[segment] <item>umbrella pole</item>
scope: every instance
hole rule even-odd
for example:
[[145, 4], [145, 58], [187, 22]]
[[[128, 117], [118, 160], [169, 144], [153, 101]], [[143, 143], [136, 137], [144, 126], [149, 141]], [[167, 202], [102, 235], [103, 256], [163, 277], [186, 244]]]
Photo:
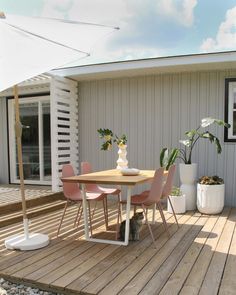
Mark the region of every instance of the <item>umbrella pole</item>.
[[21, 195], [22, 199], [23, 223], [24, 227], [24, 234], [19, 235], [15, 235], [8, 237], [5, 241], [5, 245], [7, 249], [28, 250], [33, 250], [41, 248], [47, 246], [49, 243], [49, 239], [48, 235], [35, 233], [29, 234], [28, 225], [28, 220], [26, 210], [25, 190], [24, 185], [23, 161], [22, 156], [22, 140], [21, 142], [22, 134], [22, 125], [20, 121], [19, 106], [18, 91], [18, 87], [14, 86], [15, 110], [15, 130], [17, 142], [17, 150], [19, 166], [20, 186]]
[[24, 183], [23, 163], [22, 154], [22, 139], [21, 141], [22, 135], [22, 125], [20, 119], [19, 107], [18, 88], [16, 84], [14, 87], [15, 111], [15, 125], [17, 144], [17, 150], [19, 166], [20, 187], [22, 202], [23, 221], [25, 238], [28, 239], [29, 237], [28, 224], [28, 220], [26, 210], [25, 190]]

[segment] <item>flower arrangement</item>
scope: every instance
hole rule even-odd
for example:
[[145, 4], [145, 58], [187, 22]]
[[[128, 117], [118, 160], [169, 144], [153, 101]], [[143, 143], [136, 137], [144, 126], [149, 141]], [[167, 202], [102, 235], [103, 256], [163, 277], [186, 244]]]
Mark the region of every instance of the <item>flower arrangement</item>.
[[201, 120], [201, 124], [195, 129], [185, 132], [187, 139], [179, 141], [184, 145], [184, 149], [179, 149], [180, 154], [179, 158], [182, 159], [185, 164], [191, 164], [191, 158], [193, 149], [196, 143], [200, 138], [207, 139], [212, 143], [215, 143], [218, 155], [219, 154], [220, 154], [222, 150], [221, 146], [220, 141], [217, 137], [208, 131], [205, 130], [205, 128], [213, 124], [217, 124], [218, 126], [222, 126], [226, 128], [230, 128], [230, 124], [226, 123], [222, 120], [216, 119], [209, 117]]
[[122, 148], [122, 146], [126, 145], [127, 141], [127, 136], [123, 134], [121, 137], [117, 137], [119, 136], [113, 134], [113, 132], [109, 129], [103, 129], [101, 128], [96, 131], [99, 133], [99, 137], [105, 141], [102, 143], [101, 150], [107, 151], [105, 150], [110, 150], [112, 149], [112, 145], [113, 143], [117, 143], [118, 147]]

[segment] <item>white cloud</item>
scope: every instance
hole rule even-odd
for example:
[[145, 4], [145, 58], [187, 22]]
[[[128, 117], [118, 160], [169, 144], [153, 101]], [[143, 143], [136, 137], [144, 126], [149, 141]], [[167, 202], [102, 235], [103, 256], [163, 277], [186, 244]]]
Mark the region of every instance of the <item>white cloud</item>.
[[205, 52], [222, 50], [235, 49], [236, 47], [236, 5], [235, 7], [231, 9], [226, 12], [225, 21], [220, 24], [217, 34], [215, 38], [210, 38], [210, 37], [204, 40], [203, 41], [201, 45], [200, 50]]
[[194, 22], [194, 9], [197, 4], [197, 0], [159, 0], [157, 4], [157, 9], [159, 13], [159, 14], [168, 16], [174, 19], [181, 24], [185, 26], [191, 26]]

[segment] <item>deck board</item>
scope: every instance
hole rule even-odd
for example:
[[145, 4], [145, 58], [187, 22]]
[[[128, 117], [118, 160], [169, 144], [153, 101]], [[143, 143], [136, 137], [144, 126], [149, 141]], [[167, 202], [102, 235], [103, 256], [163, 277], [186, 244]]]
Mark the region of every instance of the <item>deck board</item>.
[[221, 234], [223, 230], [229, 214], [231, 209], [227, 208], [226, 207], [216, 223], [209, 236], [203, 248], [191, 270], [179, 294], [185, 295], [194, 294], [192, 295], [198, 294], [207, 271], [213, 255], [219, 240]]
[[[130, 242], [128, 247], [114, 245], [110, 245], [88, 242], [84, 240], [84, 233], [82, 224], [74, 228], [73, 223], [78, 208], [71, 206], [68, 211], [62, 226], [60, 236], [56, 238], [57, 227], [63, 210], [48, 213], [44, 216], [33, 217], [30, 227], [31, 231], [48, 234], [51, 239], [49, 246], [39, 250], [24, 252], [7, 250], [4, 246], [4, 239], [10, 235], [22, 232], [22, 224], [18, 223], [1, 228], [0, 235], [0, 275], [13, 281], [23, 282], [27, 284], [37, 286], [46, 290], [59, 291], [68, 294], [97, 294], [101, 295], [120, 294], [159, 294], [163, 295], [192, 294], [235, 294], [236, 285], [234, 274], [236, 259], [236, 208], [225, 208], [221, 214], [214, 216], [201, 215], [197, 212], [187, 212], [186, 214], [177, 216], [180, 225], [178, 229], [172, 215], [165, 211], [170, 234], [170, 238], [165, 232], [158, 211], [156, 215], [156, 224], [152, 226], [157, 247], [154, 248], [147, 226], [143, 226], [140, 237], [140, 241]], [[97, 209], [94, 219], [94, 235], [108, 239], [114, 236], [116, 217], [116, 208], [112, 207], [109, 210], [109, 219], [110, 231], [105, 231], [102, 208]]]

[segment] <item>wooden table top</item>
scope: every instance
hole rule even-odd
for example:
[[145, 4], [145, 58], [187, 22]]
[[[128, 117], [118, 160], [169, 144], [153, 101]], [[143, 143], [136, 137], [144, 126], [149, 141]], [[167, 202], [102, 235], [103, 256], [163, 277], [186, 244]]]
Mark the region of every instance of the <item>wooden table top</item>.
[[156, 170], [140, 170], [140, 174], [133, 176], [123, 176], [120, 171], [116, 169], [111, 169], [113, 170], [108, 170], [90, 173], [88, 174], [80, 175], [71, 177], [61, 178], [62, 182], [66, 182], [75, 183], [77, 182], [82, 183], [87, 183], [106, 184], [129, 185], [134, 185], [140, 183], [146, 182], [149, 180], [153, 179], [155, 171]]

